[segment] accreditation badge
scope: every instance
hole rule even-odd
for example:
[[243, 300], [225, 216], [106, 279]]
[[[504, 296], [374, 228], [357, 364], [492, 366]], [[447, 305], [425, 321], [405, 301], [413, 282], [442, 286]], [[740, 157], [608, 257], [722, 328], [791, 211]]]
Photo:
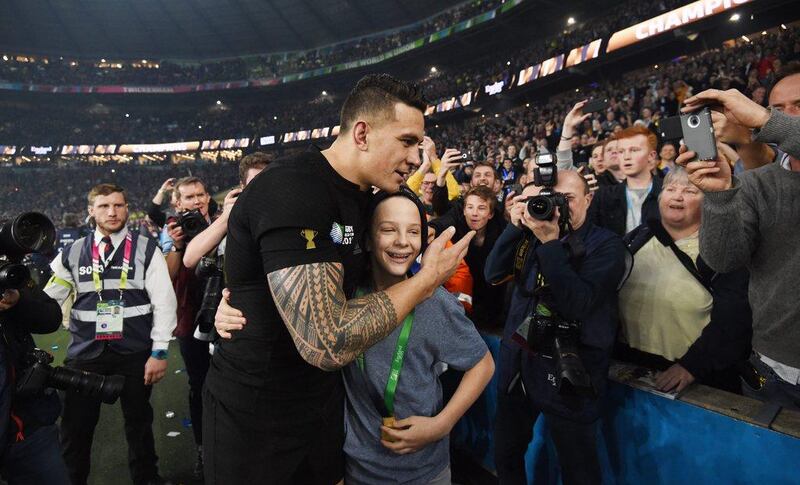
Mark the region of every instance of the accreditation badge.
[[124, 304], [122, 300], [108, 300], [98, 302], [96, 309], [96, 340], [115, 340], [123, 338]]

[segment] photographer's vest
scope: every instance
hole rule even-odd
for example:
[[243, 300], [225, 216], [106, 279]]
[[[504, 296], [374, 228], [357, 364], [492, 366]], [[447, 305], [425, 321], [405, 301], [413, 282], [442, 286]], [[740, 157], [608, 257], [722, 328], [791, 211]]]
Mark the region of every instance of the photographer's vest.
[[71, 273], [76, 285], [76, 298], [71, 311], [69, 327], [72, 337], [67, 354], [70, 359], [87, 360], [98, 356], [107, 346], [116, 351], [124, 354], [149, 350], [153, 344], [150, 335], [153, 321], [152, 306], [145, 288], [145, 273], [157, 248], [157, 242], [144, 236], [131, 234], [131, 246], [129, 267], [122, 297], [124, 303], [122, 338], [113, 340], [96, 340], [97, 305], [102, 294], [102, 301], [119, 299], [126, 239], [122, 240], [105, 266], [99, 262], [101, 291], [99, 296], [93, 278], [93, 234], [77, 241], [63, 251], [61, 256], [64, 267]]

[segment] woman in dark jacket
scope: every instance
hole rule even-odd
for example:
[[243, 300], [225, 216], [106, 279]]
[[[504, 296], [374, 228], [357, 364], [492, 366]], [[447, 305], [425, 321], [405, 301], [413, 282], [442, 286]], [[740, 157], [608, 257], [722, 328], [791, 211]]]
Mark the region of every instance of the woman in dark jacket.
[[620, 310], [623, 343], [619, 347], [618, 357], [662, 371], [655, 382], [664, 391], [680, 391], [695, 381], [734, 392], [741, 392], [736, 365], [749, 357], [752, 330], [752, 318], [747, 294], [749, 275], [744, 268], [728, 273], [715, 273], [699, 256], [699, 233], [702, 229], [700, 213], [703, 196], [701, 191], [689, 183], [685, 171], [679, 168], [666, 175], [658, 203], [661, 220], [651, 219], [627, 235], [626, 241], [635, 258], [631, 276], [620, 291]]

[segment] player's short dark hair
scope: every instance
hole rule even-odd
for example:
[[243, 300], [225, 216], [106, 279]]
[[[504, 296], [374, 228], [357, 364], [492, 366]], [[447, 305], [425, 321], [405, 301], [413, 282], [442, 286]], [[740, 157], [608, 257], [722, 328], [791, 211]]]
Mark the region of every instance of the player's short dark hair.
[[344, 102], [341, 110], [340, 121], [340, 132], [346, 132], [360, 116], [368, 115], [385, 119], [392, 119], [394, 115], [394, 108], [396, 103], [403, 103], [424, 113], [427, 107], [427, 103], [424, 99], [421, 91], [416, 83], [399, 80], [387, 74], [372, 74], [364, 77], [357, 83]]
[[255, 152], [245, 156], [240, 160], [239, 167], [239, 178], [242, 186], [244, 186], [246, 181], [247, 173], [250, 169], [264, 169], [272, 159], [271, 156], [263, 152]]

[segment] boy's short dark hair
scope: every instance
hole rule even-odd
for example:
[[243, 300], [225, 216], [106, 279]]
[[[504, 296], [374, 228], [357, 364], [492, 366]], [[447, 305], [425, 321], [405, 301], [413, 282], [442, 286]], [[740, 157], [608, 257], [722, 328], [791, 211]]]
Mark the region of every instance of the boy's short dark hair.
[[471, 187], [465, 194], [464, 197], [464, 201], [465, 205], [468, 197], [472, 196], [476, 196], [487, 202], [489, 204], [491, 213], [492, 211], [493, 213], [498, 203], [498, 201], [493, 191], [488, 187], [480, 185], [482, 186]]
[[247, 173], [250, 169], [264, 169], [272, 160], [271, 156], [263, 152], [255, 152], [246, 156], [245, 156], [240, 160], [238, 172], [241, 185], [244, 186], [246, 181]]
[[367, 114], [384, 119], [394, 119], [394, 108], [396, 103], [403, 103], [424, 113], [427, 107], [427, 103], [424, 99], [420, 89], [416, 83], [399, 80], [387, 74], [372, 74], [364, 77], [357, 83], [344, 102], [341, 110], [340, 121], [340, 132], [347, 132], [359, 117]]

